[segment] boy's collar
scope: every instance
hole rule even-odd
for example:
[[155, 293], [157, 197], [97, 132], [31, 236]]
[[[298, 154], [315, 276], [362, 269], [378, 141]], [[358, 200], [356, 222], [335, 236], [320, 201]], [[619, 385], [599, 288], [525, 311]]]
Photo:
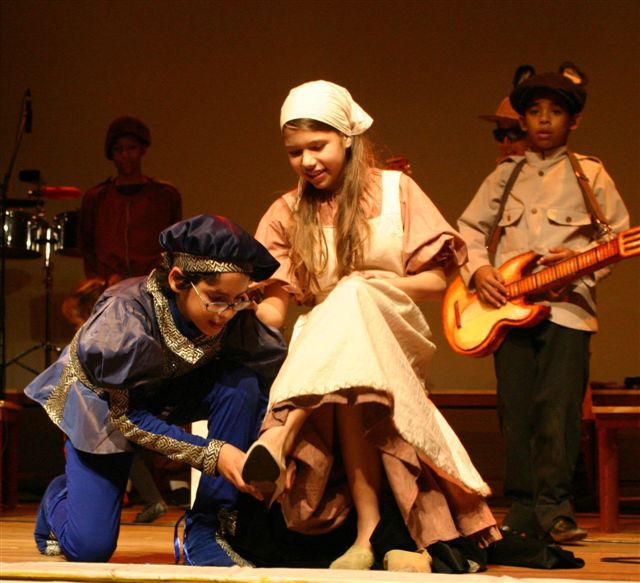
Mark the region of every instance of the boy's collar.
[[192, 340], [202, 336], [202, 332], [191, 322], [184, 318], [178, 308], [175, 296], [168, 298], [169, 307], [175, 324], [178, 331], [186, 337]]
[[528, 149], [525, 153], [526, 158], [530, 162], [536, 162], [554, 160], [564, 155], [567, 149], [567, 144], [559, 147], [541, 152], [536, 152]]

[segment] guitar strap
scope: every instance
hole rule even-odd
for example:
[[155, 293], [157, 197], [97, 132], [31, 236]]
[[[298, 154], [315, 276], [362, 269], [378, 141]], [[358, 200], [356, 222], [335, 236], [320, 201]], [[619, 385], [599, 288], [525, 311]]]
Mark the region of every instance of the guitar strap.
[[522, 160], [517, 163], [507, 181], [505, 185], [503, 193], [500, 200], [500, 205], [492, 226], [487, 236], [486, 242], [486, 246], [490, 254], [495, 254], [499, 240], [501, 236], [503, 228], [498, 225], [501, 218], [509, 195], [516, 180], [526, 161], [525, 157]]
[[586, 207], [591, 217], [592, 224], [599, 240], [611, 236], [612, 230], [605, 217], [589, 183], [589, 181], [574, 153], [568, 150], [566, 152], [583, 195]]

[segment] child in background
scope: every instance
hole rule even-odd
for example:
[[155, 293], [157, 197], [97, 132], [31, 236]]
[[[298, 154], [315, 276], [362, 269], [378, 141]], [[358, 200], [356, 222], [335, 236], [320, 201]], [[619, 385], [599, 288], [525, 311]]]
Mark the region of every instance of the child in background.
[[[533, 75], [518, 85], [510, 95], [511, 104], [520, 116], [521, 127], [526, 132], [531, 149], [522, 156], [507, 157], [486, 179], [457, 223], [469, 249], [469, 262], [461, 269], [465, 283], [488, 305], [498, 308], [507, 301], [505, 282], [497, 268], [509, 259], [529, 251], [540, 253], [539, 267], [553, 265], [586, 249], [603, 235], [594, 228], [593, 211], [587, 206], [576, 175], [585, 175], [612, 233], [627, 229], [629, 216], [613, 182], [597, 158], [576, 154], [576, 168], [572, 163], [567, 145], [571, 132], [578, 128], [586, 98], [586, 76], [571, 63], [565, 63], [555, 72]], [[506, 470], [504, 490], [514, 501], [502, 525], [503, 530], [563, 543], [584, 539], [588, 533], [577, 524], [569, 492], [580, 443], [581, 405], [589, 378], [589, 345], [592, 334], [597, 331], [595, 292], [597, 282], [610, 271], [606, 269], [578, 279], [561, 291], [538, 299], [551, 308], [550, 318], [531, 328], [513, 328], [494, 355], [497, 380], [498, 411], [506, 448]], [[493, 258], [487, 250], [488, 238], [494, 224], [502, 233]], [[519, 172], [510, 193], [504, 190], [513, 172]], [[499, 214], [502, 196], [507, 196], [503, 213]]]

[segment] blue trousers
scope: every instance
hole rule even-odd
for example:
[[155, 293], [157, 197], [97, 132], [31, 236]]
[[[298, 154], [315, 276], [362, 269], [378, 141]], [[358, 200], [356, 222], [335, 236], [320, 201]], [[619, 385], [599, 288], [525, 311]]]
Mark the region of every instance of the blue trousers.
[[[132, 460], [132, 453], [100, 455], [79, 451], [67, 440], [65, 474], [52, 481], [43, 497], [35, 534], [36, 542], [50, 530], [58, 540], [62, 552], [70, 561], [89, 562], [107, 562], [116, 548], [119, 531], [122, 502]], [[208, 419], [208, 437], [226, 441], [245, 451], [256, 437], [266, 406], [266, 397], [261, 393], [255, 373], [245, 368], [237, 368], [223, 372], [206, 386], [182, 392], [183, 400], [173, 400], [167, 421], [180, 425], [203, 419]], [[238, 494], [234, 486], [224, 478], [202, 475], [194, 506], [203, 511], [213, 512], [217, 506], [234, 507]]]

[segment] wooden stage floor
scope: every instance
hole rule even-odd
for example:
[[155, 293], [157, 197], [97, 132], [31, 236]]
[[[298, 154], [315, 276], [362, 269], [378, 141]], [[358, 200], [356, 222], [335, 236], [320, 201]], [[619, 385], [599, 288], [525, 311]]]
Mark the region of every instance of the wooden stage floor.
[[[130, 582], [147, 580], [162, 581], [202, 581], [274, 583], [286, 582], [370, 582], [375, 581], [414, 582], [427, 580], [432, 583], [443, 581], [451, 582], [451, 575], [432, 575], [377, 572], [353, 572], [324, 570], [216, 568], [173, 566], [173, 525], [183, 511], [171, 507], [169, 512], [150, 525], [133, 524], [133, 518], [142, 507], [134, 506], [123, 510], [121, 533], [117, 550], [111, 561], [105, 564], [72, 564], [59, 557], [44, 557], [37, 552], [32, 536], [37, 504], [21, 504], [17, 509], [3, 512], [0, 516], [0, 581], [113, 581]], [[598, 531], [598, 514], [580, 514], [580, 525], [588, 529], [590, 535], [586, 541], [566, 548], [585, 561], [583, 569], [544, 570], [492, 565], [483, 575], [464, 575], [467, 583], [496, 581], [495, 577], [523, 579], [626, 581], [640, 581], [640, 514], [621, 514], [621, 532], [606, 535]], [[499, 521], [505, 509], [493, 508]]]

